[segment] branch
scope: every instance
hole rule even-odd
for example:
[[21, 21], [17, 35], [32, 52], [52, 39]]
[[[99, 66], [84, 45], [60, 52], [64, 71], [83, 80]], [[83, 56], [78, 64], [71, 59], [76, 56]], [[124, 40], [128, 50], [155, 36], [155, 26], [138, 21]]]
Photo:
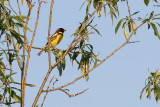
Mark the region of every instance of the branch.
[[157, 15], [152, 16], [152, 18], [157, 17], [155, 16], [160, 16], [160, 14], [155, 14]]
[[132, 42], [128, 42], [128, 44], [132, 43], [136, 43], [141, 41], [134, 41]]
[[[57, 88], [52, 89], [50, 90], [46, 90], [49, 92], [49, 91], [53, 91], [58, 90], [70, 85], [75, 83], [75, 82], [79, 80], [92, 71], [97, 67], [99, 66], [108, 59], [112, 56], [115, 54], [113, 53], [115, 53], [127, 44], [128, 44], [130, 39], [136, 31], [137, 29], [141, 27], [144, 23], [141, 24], [135, 29], [136, 30], [132, 32], [128, 39], [129, 40], [125, 40], [127, 41], [121, 45], [121, 46], [116, 49], [109, 55], [98, 64], [94, 67], [82, 75], [71, 82]], [[45, 90], [42, 91], [45, 92], [47, 91]]]
[[[19, 6], [19, 1], [17, 0], [18, 7], [19, 11], [20, 16], [21, 15], [20, 4]], [[23, 21], [22, 20], [22, 22], [23, 22]]]
[[[46, 96], [45, 94], [43, 101], [41, 105], [41, 107], [43, 106], [45, 100], [48, 93], [49, 92], [46, 92]], [[54, 76], [53, 76], [49, 83], [48, 88], [47, 86], [47, 91], [49, 89], [51, 83], [54, 78]]]
[[55, 66], [70, 52], [68, 51], [72, 51], [70, 49], [71, 47], [74, 43], [80, 33], [85, 27], [85, 26], [96, 12], [99, 8], [100, 9], [105, 6], [111, 3], [113, 0], [109, 1], [111, 2], [108, 2], [102, 6], [96, 8], [95, 10], [90, 16], [86, 22], [85, 20], [85, 24], [84, 22], [81, 28], [72, 42], [69, 46], [67, 50], [62, 57], [63, 58], [61, 58], [53, 65], [51, 67], [48, 71], [46, 75], [40, 88], [38, 92], [34, 102], [32, 106], [33, 107], [35, 106], [42, 92], [44, 86], [50, 74], [50, 73]]
[[76, 94], [72, 94], [72, 95], [67, 92], [67, 91], [63, 89], [58, 89], [63, 92], [70, 97], [74, 97], [79, 95], [83, 93], [89, 89], [90, 88], [83, 90], [83, 91]]
[[128, 9], [130, 19], [132, 22], [131, 12], [130, 11], [130, 7], [128, 1], [129, 0], [126, 0]]
[[[25, 49], [23, 46], [23, 55], [22, 60], [23, 64], [22, 62], [22, 67], [21, 82], [21, 99], [22, 99], [21, 103], [21, 107], [24, 107], [24, 103], [25, 91], [25, 84], [27, 75], [27, 71], [29, 62], [30, 54], [30, 48], [28, 48], [28, 55], [26, 65], [26, 70], [25, 67]], [[27, 2], [29, 9], [26, 22], [25, 27], [29, 26], [28, 25], [29, 19], [31, 13], [32, 7], [32, 0], [30, 1], [27, 0]], [[23, 27], [24, 37], [24, 43], [26, 43], [27, 47], [29, 47], [26, 34], [27, 30]], [[19, 7], [19, 3], [17, 0], [20, 15], [21, 15], [20, 6]], [[23, 20], [22, 22], [22, 23], [24, 27]], [[32, 35], [32, 39], [33, 41], [33, 37]], [[39, 1], [40, 3], [40, 0]], [[38, 13], [39, 15], [39, 12]], [[32, 42], [31, 43], [32, 45]]]
[[14, 11], [14, 10], [10, 4], [10, 1], [8, 1], [10, 7], [13, 12], [17, 15], [16, 11]]
[[[52, 16], [52, 12], [53, 8], [54, 0], [52, 0], [51, 6], [50, 9], [50, 13], [49, 22], [48, 35], [48, 44], [50, 44], [50, 34], [51, 24]], [[49, 66], [49, 70], [51, 67], [51, 60], [50, 49], [50, 45], [48, 45], [48, 52]]]
[[[24, 100], [25, 90], [25, 86], [27, 75], [28, 68], [29, 62], [30, 57], [31, 49], [35, 36], [37, 29], [39, 19], [39, 15], [41, 6], [41, 4], [40, 0], [38, 0], [39, 2], [39, 4], [38, 9], [36, 22], [34, 32], [32, 38], [31, 43], [28, 49], [28, 55], [26, 64], [25, 73], [22, 77], [22, 89], [23, 87], [22, 93], [23, 91], [22, 95], [22, 97], [23, 95], [22, 100]], [[32, 2], [30, 2], [29, 9], [28, 18], [26, 22], [26, 25], [25, 26], [27, 27], [29, 19], [30, 14], [31, 12], [32, 6]], [[26, 30], [24, 30], [24, 34], [26, 35]], [[24, 106], [24, 101], [22, 102], [23, 104]]]

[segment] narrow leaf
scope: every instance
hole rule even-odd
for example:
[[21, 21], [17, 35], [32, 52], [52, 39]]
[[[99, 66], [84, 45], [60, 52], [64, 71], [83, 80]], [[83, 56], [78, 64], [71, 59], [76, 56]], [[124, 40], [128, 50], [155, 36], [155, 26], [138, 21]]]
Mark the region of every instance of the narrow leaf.
[[144, 0], [145, 5], [148, 6], [150, 0]]
[[124, 19], [121, 19], [118, 23], [115, 29], [115, 33], [116, 35]]
[[25, 4], [26, 0], [21, 0], [23, 6]]
[[124, 35], [126, 39], [127, 41], [129, 37], [128, 34], [128, 33], [126, 29], [126, 24], [125, 22], [124, 29]]
[[159, 40], [160, 38], [160, 36], [157, 28], [155, 24], [151, 23], [152, 29], [153, 27], [154, 33], [157, 37], [158, 35]]

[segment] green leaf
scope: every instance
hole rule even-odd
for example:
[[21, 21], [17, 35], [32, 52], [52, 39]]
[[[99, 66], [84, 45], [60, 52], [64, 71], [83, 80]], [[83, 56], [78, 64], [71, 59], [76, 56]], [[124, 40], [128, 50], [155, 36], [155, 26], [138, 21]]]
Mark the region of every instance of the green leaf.
[[15, 49], [17, 50], [18, 49], [20, 44], [18, 43], [16, 43]]
[[131, 16], [135, 15], [141, 11], [136, 11], [138, 12], [133, 13]]
[[80, 8], [81, 9], [85, 3], [87, 1], [84, 1]]
[[6, 81], [5, 82], [6, 78], [2, 70], [0, 70], [0, 73], [1, 81], [5, 83]]
[[97, 6], [98, 0], [94, 0], [93, 3], [93, 7], [96, 8]]
[[101, 9], [100, 9], [98, 10], [97, 11], [99, 19], [101, 16]]
[[132, 22], [128, 21], [128, 27], [130, 33], [131, 31], [131, 23]]
[[112, 25], [113, 23], [113, 16], [114, 12], [113, 8], [109, 5], [108, 5], [110, 8], [110, 13], [112, 21]]
[[94, 66], [93, 66], [94, 68], [97, 64], [97, 60], [95, 58]]
[[7, 40], [8, 40], [10, 45], [11, 45], [11, 36], [7, 33], [6, 32]]
[[27, 52], [28, 50], [28, 48], [24, 43], [22, 39], [23, 37], [24, 39], [24, 36], [19, 34], [14, 30], [10, 30], [10, 33], [14, 36], [18, 43], [20, 43], [26, 50]]
[[89, 42], [89, 38], [87, 34], [85, 37], [88, 42]]
[[26, 0], [21, 0], [23, 6], [25, 4]]
[[148, 6], [150, 0], [144, 0], [145, 5]]
[[[85, 73], [89, 71], [89, 57], [87, 56], [85, 60]], [[89, 77], [88, 73], [86, 76], [85, 74], [85, 78], [87, 82], [89, 78]]]
[[152, 29], [153, 27], [154, 33], [157, 37], [158, 35], [159, 40], [160, 38], [160, 36], [157, 28], [155, 24], [151, 23]]
[[106, 17], [106, 7], [104, 7], [104, 14]]
[[12, 82], [14, 82], [13, 78], [10, 76], [11, 83]]
[[[26, 83], [25, 85], [28, 86], [33, 87], [37, 85], [31, 84]], [[15, 82], [11, 82], [15, 84], [21, 85], [21, 83]]]
[[[62, 62], [61, 61], [57, 64], [57, 68], [59, 72], [59, 75], [62, 76]], [[56, 57], [56, 62], [60, 59]]]
[[118, 23], [115, 29], [115, 33], [116, 35], [124, 19], [121, 19]]
[[151, 89], [149, 85], [148, 90], [148, 96], [150, 100], [151, 98]]
[[15, 74], [18, 74], [16, 72], [14, 73], [12, 73], [8, 75], [6, 75], [6, 78], [10, 77]]
[[8, 56], [6, 52], [3, 48], [0, 47], [3, 51], [5, 54], [7, 60], [9, 63], [9, 59]]
[[160, 20], [160, 18], [152, 18], [152, 20]]
[[1, 51], [0, 56], [2, 56], [3, 52], [2, 53]]
[[88, 73], [85, 77], [85, 80], [88, 81], [89, 77]]
[[87, 13], [88, 13], [90, 9], [90, 5], [92, 0], [88, 0], [88, 2]]
[[8, 53], [9, 55], [9, 63], [12, 63], [14, 58], [14, 55], [12, 53]]
[[133, 27], [133, 31], [135, 31], [134, 33], [136, 36], [136, 32], [137, 27], [134, 21], [132, 22], [133, 26], [132, 24]]
[[17, 93], [12, 90], [12, 97], [16, 102], [20, 102], [21, 101], [21, 97], [16, 94]]
[[157, 23], [159, 27], [160, 27], [160, 24], [158, 23]]
[[81, 69], [81, 75], [84, 75], [85, 71], [85, 58], [83, 54], [80, 62], [80, 65], [79, 65]]
[[12, 18], [19, 21], [20, 19], [21, 21], [28, 18], [29, 17], [25, 16], [20, 15], [22, 16], [17, 16], [14, 15], [10, 17]]
[[69, 55], [72, 66], [73, 66], [73, 59], [71, 54], [67, 54]]
[[150, 24], [148, 24], [148, 29], [150, 29]]
[[126, 24], [125, 22], [124, 29], [124, 35], [126, 39], [127, 41], [129, 37], [128, 34], [128, 33], [126, 29]]
[[154, 11], [152, 11], [150, 15], [149, 19], [151, 19], [154, 13]]
[[62, 60], [62, 69], [64, 70], [66, 65], [65, 62], [66, 64], [65, 59], [64, 57]]
[[23, 27], [25, 29], [31, 31], [29, 32], [33, 32], [31, 29], [25, 26], [24, 27], [22, 23], [15, 23], [16, 25], [22, 28]]

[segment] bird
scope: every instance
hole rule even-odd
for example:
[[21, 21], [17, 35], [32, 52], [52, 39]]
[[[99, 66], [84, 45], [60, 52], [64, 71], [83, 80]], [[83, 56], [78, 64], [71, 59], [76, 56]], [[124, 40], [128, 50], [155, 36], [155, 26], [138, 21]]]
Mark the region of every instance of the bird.
[[[50, 37], [50, 46], [53, 47], [57, 45], [61, 42], [63, 38], [63, 34], [66, 30], [63, 28], [58, 28], [54, 34]], [[48, 47], [48, 41], [46, 44], [37, 55], [40, 56], [45, 49], [46, 48]]]

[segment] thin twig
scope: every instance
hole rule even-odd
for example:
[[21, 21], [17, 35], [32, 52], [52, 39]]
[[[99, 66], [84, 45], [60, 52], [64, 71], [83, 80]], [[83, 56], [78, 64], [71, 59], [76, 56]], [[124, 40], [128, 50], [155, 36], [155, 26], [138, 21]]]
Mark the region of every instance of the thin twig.
[[37, 49], [42, 50], [43, 48], [36, 47], [32, 47], [33, 49]]
[[[19, 0], [17, 0], [18, 7], [19, 11], [20, 16], [21, 14], [20, 5], [19, 4]], [[22, 22], [23, 22], [23, 21], [22, 20]]]
[[132, 26], [132, 30], [134, 30], [133, 25], [132, 17], [131, 16], [130, 7], [128, 1], [129, 0], [126, 0], [127, 4], [128, 10], [129, 15]]
[[[50, 44], [50, 34], [51, 24], [52, 16], [52, 12], [53, 8], [54, 0], [52, 0], [50, 9], [50, 13], [49, 22], [48, 35], [48, 44]], [[48, 52], [49, 66], [49, 70], [51, 67], [51, 60], [50, 49], [50, 45], [48, 45]]]
[[[46, 96], [45, 94], [43, 101], [41, 105], [41, 107], [43, 106], [45, 100], [48, 93], [49, 92], [46, 92]], [[51, 83], [54, 78], [54, 76], [53, 76], [49, 83], [48, 88], [47, 86], [47, 91], [49, 89]]]
[[132, 42], [128, 42], [128, 44], [131, 43], [136, 43], [141, 41], [134, 41]]
[[9, 5], [13, 12], [17, 15], [16, 11], [14, 10], [10, 4], [10, 1], [8, 1]]
[[[24, 107], [24, 103], [25, 93], [25, 85], [27, 73], [28, 65], [30, 56], [30, 52], [29, 48], [28, 49], [28, 54], [26, 66], [26, 70], [25, 67], [25, 51], [26, 51], [24, 47], [23, 48], [23, 53], [22, 62], [22, 66], [21, 81], [21, 107]], [[27, 0], [27, 2], [29, 9], [26, 22], [25, 25], [26, 28], [28, 25], [29, 20], [32, 9], [32, 0], [29, 1]], [[24, 43], [28, 46], [26, 47], [29, 47], [27, 37], [26, 34], [27, 30], [23, 27], [24, 37]], [[20, 6], [19, 7], [19, 3], [17, 0], [20, 15], [21, 15]], [[24, 27], [23, 20], [22, 22], [22, 23]], [[32, 38], [33, 40], [33, 35]]]
[[63, 89], [58, 89], [63, 92], [70, 97], [74, 97], [79, 95], [83, 93], [89, 89], [90, 88], [83, 90], [83, 91], [76, 94], [72, 94], [72, 95], [67, 92], [67, 91]]
[[128, 1], [129, 0], [126, 0], [128, 9], [129, 17], [130, 17], [130, 21], [132, 21], [131, 12], [130, 11], [130, 7]]
[[155, 16], [160, 16], [160, 14], [155, 14], [152, 18], [157, 17]]
[[[28, 49], [28, 55], [25, 69], [25, 73], [22, 79], [23, 88], [22, 92], [23, 90], [23, 98], [21, 99], [24, 99], [25, 91], [25, 86], [27, 75], [29, 62], [31, 50], [31, 46], [32, 47], [35, 36], [37, 29], [39, 19], [39, 15], [41, 6], [41, 4], [40, 0], [38, 0], [39, 2], [39, 4], [38, 9], [36, 22], [34, 32], [32, 38], [31, 43]], [[30, 13], [31, 15], [32, 4], [32, 0], [31, 1], [29, 7], [28, 19], [27, 19], [25, 27], [26, 26], [27, 27], [29, 19]], [[26, 35], [26, 30], [24, 30], [24, 34]], [[24, 101], [23, 104], [24, 106]]]

